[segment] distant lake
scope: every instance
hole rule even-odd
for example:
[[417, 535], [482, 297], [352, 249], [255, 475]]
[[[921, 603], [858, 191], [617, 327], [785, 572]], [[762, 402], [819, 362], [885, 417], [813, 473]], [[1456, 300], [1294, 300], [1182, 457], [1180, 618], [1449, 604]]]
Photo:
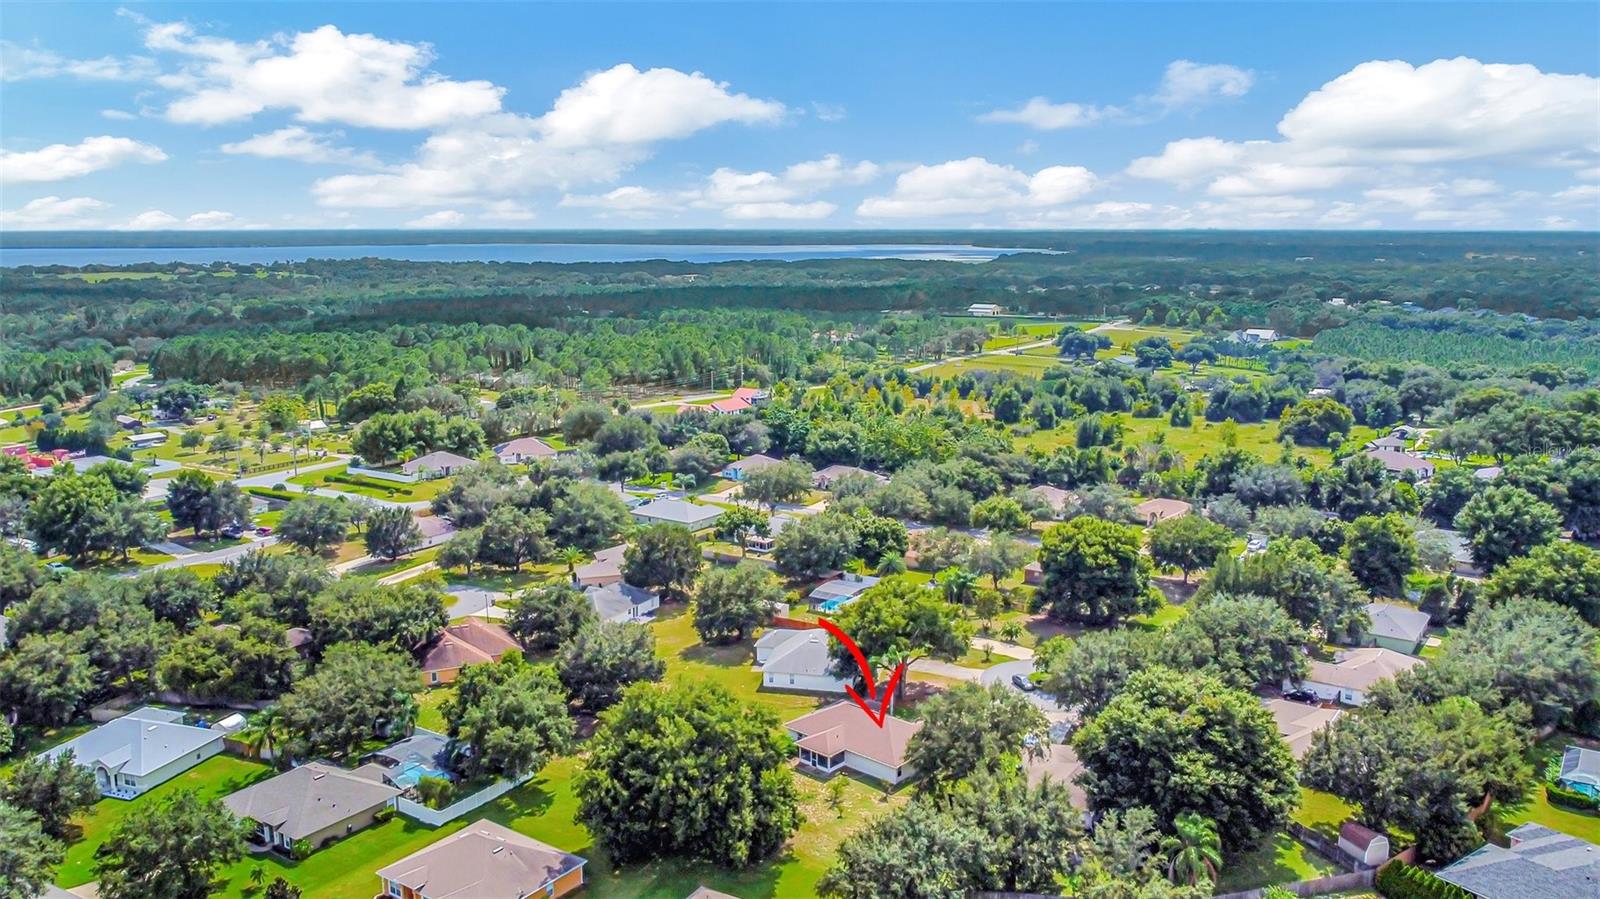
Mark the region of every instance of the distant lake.
[[423, 262], [604, 263], [656, 260], [696, 263], [763, 260], [784, 261], [839, 259], [886, 259], [985, 262], [1006, 254], [1051, 251], [962, 245], [867, 244], [855, 245], [711, 245], [563, 243], [434, 244], [175, 247], [0, 247], [0, 266], [119, 266], [143, 263], [204, 265], [216, 262], [255, 264], [304, 261], [310, 259], [355, 259], [368, 257]]

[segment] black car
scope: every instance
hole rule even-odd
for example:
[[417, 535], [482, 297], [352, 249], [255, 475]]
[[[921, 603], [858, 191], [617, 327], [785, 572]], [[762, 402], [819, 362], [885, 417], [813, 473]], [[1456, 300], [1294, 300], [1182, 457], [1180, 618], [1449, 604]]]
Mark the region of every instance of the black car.
[[1011, 682], [1017, 689], [1026, 692], [1031, 692], [1035, 690], [1036, 686], [1028, 676], [1023, 674], [1012, 675]]
[[1314, 704], [1320, 702], [1319, 697], [1312, 691], [1303, 689], [1285, 692], [1283, 697], [1290, 700]]

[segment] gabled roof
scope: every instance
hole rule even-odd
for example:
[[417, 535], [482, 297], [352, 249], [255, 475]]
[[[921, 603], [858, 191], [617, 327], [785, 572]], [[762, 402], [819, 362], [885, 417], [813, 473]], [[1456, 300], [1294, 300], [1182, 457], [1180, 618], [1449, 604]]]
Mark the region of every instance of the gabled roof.
[[1388, 679], [1424, 663], [1420, 658], [1381, 648], [1361, 648], [1340, 653], [1335, 662], [1311, 661], [1305, 680], [1341, 688], [1365, 691], [1380, 681]]
[[740, 387], [735, 389], [733, 396], [747, 401], [751, 401], [769, 396], [769, 392], [763, 388], [755, 387]]
[[223, 804], [237, 816], [272, 826], [290, 840], [301, 839], [354, 816], [384, 805], [400, 794], [400, 790], [386, 784], [326, 764], [310, 763], [238, 791], [224, 798]]
[[809, 676], [832, 676], [836, 674], [834, 661], [830, 653], [829, 634], [820, 628], [769, 632], [764, 639], [774, 633], [788, 635], [772, 651], [762, 668], [763, 672]]
[[145, 706], [42, 753], [45, 758], [53, 759], [70, 750], [80, 766], [104, 765], [110, 772], [138, 776], [146, 775], [182, 757], [223, 739], [223, 730], [189, 726], [181, 723], [182, 713]]
[[1489, 843], [1436, 872], [1438, 877], [1484, 899], [1574, 899], [1600, 894], [1600, 846], [1538, 824], [1529, 823], [1508, 831], [1509, 849]]
[[587, 862], [583, 858], [560, 850], [485, 819], [376, 871], [378, 877], [415, 890], [431, 899], [522, 899], [535, 893]]
[[633, 609], [637, 606], [660, 599], [655, 592], [619, 581], [614, 583], [601, 586], [592, 585], [585, 588], [585, 593], [598, 616], [603, 620], [611, 620], [631, 617]]
[[1372, 843], [1379, 839], [1386, 839], [1383, 835], [1358, 822], [1352, 821], [1347, 821], [1340, 825], [1339, 835], [1341, 839], [1350, 843], [1363, 852], [1370, 847]]
[[742, 411], [752, 408], [751, 402], [739, 396], [734, 396], [727, 398], [716, 400], [708, 404], [709, 409], [722, 413], [730, 413]]
[[1404, 450], [1408, 443], [1403, 439], [1392, 435], [1379, 438], [1370, 441], [1365, 445], [1369, 449], [1379, 449]]
[[1419, 642], [1425, 638], [1431, 620], [1429, 615], [1412, 608], [1390, 603], [1374, 602], [1366, 605], [1365, 609], [1371, 622], [1367, 632], [1375, 636], [1414, 642]]
[[615, 578], [621, 576], [621, 569], [628, 544], [619, 544], [596, 551], [592, 561], [574, 569], [574, 575], [579, 583], [590, 580]]
[[1283, 699], [1264, 699], [1263, 704], [1273, 716], [1280, 734], [1289, 746], [1294, 757], [1298, 759], [1308, 751], [1317, 733], [1331, 724], [1341, 716], [1342, 711]]
[[856, 466], [833, 464], [818, 470], [813, 474], [813, 484], [829, 483], [849, 476], [865, 476], [881, 482], [888, 480], [882, 476]]
[[894, 768], [900, 768], [905, 762], [906, 747], [912, 736], [923, 727], [922, 722], [914, 722], [885, 715], [883, 727], [879, 726], [852, 702], [842, 701], [785, 723], [785, 727], [801, 735], [799, 745], [825, 755], [834, 755], [841, 751], [847, 751]]
[[1415, 456], [1406, 453], [1393, 450], [1380, 448], [1366, 451], [1365, 455], [1377, 459], [1389, 472], [1420, 471], [1432, 471], [1435, 467], [1433, 463]]
[[521, 648], [508, 632], [498, 625], [470, 617], [457, 624], [447, 626], [423, 646], [419, 654], [421, 669], [425, 672], [452, 670], [471, 665], [496, 661], [507, 652]]

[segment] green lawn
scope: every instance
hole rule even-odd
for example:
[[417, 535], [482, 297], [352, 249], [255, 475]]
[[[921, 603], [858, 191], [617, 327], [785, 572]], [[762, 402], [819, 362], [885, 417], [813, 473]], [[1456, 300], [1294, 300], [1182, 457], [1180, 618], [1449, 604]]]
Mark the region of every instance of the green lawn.
[[1238, 891], [1326, 876], [1341, 871], [1336, 865], [1314, 852], [1286, 833], [1278, 833], [1265, 845], [1256, 851], [1225, 861], [1216, 889], [1219, 893]]
[[1313, 789], [1302, 787], [1300, 805], [1291, 816], [1294, 821], [1310, 829], [1335, 838], [1340, 825], [1354, 815], [1354, 808], [1337, 796]]
[[[741, 871], [669, 861], [614, 869], [576, 817], [578, 805], [572, 782], [581, 762], [568, 756], [550, 763], [538, 778], [474, 814], [435, 830], [400, 817], [355, 835], [296, 863], [273, 856], [253, 856], [225, 870], [219, 896], [258, 897], [249, 876], [256, 864], [262, 866], [266, 882], [281, 875], [319, 899], [369, 899], [378, 890], [373, 871], [483, 817], [587, 858], [588, 894], [603, 897], [680, 899], [701, 884], [748, 898], [814, 895], [816, 882], [831, 863], [842, 840], [872, 817], [906, 801], [904, 790], [886, 798], [881, 788], [851, 779], [842, 816], [827, 807], [823, 782], [801, 773], [796, 776], [804, 825], [772, 861]], [[782, 721], [819, 705], [817, 697], [759, 692], [759, 675], [750, 669], [750, 641], [723, 648], [701, 645], [683, 608], [670, 607], [650, 626], [656, 636], [658, 653], [668, 664], [668, 679], [706, 679], [723, 685], [745, 700], [772, 709]], [[444, 728], [438, 709], [451, 692], [448, 688], [421, 693], [419, 725], [433, 729]]]
[[1536, 780], [1520, 804], [1500, 806], [1497, 811], [1505, 830], [1527, 822], [1537, 823], [1593, 843], [1600, 843], [1600, 814], [1573, 810], [1552, 805], [1546, 798], [1543, 776], [1552, 759], [1559, 758], [1571, 740], [1565, 735], [1559, 734], [1531, 749], [1529, 756]]
[[[1159, 439], [1183, 455], [1190, 464], [1201, 457], [1222, 447], [1222, 424], [1199, 420], [1191, 427], [1175, 427], [1169, 424], [1165, 416], [1149, 419], [1118, 415], [1124, 430], [1122, 446], [1136, 446]], [[1277, 440], [1279, 429], [1276, 421], [1236, 425], [1237, 446], [1272, 462], [1277, 462], [1283, 450]], [[1038, 449], [1047, 452], [1061, 445], [1075, 445], [1077, 423], [1074, 419], [1050, 431], [1038, 431], [1016, 439], [1018, 449]], [[1293, 449], [1294, 455], [1324, 466], [1331, 463], [1332, 453], [1329, 449], [1297, 446]], [[1364, 441], [1371, 439], [1375, 432], [1367, 427], [1354, 427], [1350, 437]]]
[[1187, 615], [1189, 610], [1184, 606], [1164, 603], [1161, 608], [1148, 615], [1135, 616], [1128, 620], [1132, 623], [1148, 630], [1159, 630], [1175, 623]]
[[322, 487], [341, 492], [397, 502], [407, 502], [429, 500], [449, 489], [452, 479], [444, 478], [411, 484], [391, 483], [372, 478], [352, 477], [353, 482], [332, 480], [346, 474], [346, 466], [339, 466], [285, 478], [289, 482], [308, 488]]
[[220, 798], [271, 775], [270, 765], [221, 754], [207, 760], [134, 800], [102, 799], [86, 814], [74, 820], [82, 835], [68, 845], [65, 858], [57, 874], [57, 882], [64, 887], [76, 886], [94, 880], [94, 852], [108, 837], [112, 829], [136, 807], [149, 804], [168, 794], [181, 790], [193, 790], [203, 799]]

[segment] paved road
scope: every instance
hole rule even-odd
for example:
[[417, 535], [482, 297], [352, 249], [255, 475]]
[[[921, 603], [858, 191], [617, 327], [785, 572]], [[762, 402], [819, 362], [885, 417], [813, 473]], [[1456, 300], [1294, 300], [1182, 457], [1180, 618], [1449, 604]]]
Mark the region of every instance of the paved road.
[[157, 569], [184, 567], [207, 564], [224, 564], [249, 553], [276, 544], [279, 538], [275, 535], [257, 539], [249, 540], [242, 544], [208, 552], [198, 552], [150, 567]]
[[1015, 355], [1022, 351], [1052, 344], [1055, 341], [1051, 339], [1005, 348], [958, 356], [921, 364], [907, 368], [908, 372], [915, 373], [950, 363], [973, 360], [984, 356], [1003, 355]]

